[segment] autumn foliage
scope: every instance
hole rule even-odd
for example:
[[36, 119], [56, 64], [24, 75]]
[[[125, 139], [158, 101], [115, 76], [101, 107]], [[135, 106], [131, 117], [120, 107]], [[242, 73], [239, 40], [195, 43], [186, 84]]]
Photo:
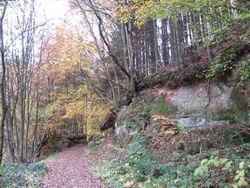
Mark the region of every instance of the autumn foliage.
[[91, 77], [91, 81], [98, 85], [97, 78], [92, 68], [93, 56], [95, 56], [95, 48], [83, 35], [77, 28], [77, 26], [72, 26], [65, 21], [64, 25], [56, 28], [56, 33], [51, 33], [44, 47], [43, 58], [49, 68], [47, 75], [48, 81], [47, 85], [48, 89], [48, 95], [46, 99], [46, 109], [49, 113], [49, 118], [48, 127], [53, 135], [55, 136], [63, 134], [78, 134], [85, 133], [88, 137], [97, 136], [100, 134], [99, 125], [109, 111], [113, 104], [106, 98], [99, 98], [92, 88], [89, 81], [89, 77]]

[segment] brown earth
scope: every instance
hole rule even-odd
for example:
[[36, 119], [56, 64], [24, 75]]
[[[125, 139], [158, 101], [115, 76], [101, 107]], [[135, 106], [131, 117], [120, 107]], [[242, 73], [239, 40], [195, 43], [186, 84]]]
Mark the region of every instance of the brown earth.
[[46, 161], [45, 164], [49, 169], [49, 172], [45, 176], [43, 180], [42, 187], [47, 188], [104, 188], [104, 186], [98, 177], [91, 171], [87, 156], [85, 154], [87, 150], [87, 145], [80, 144], [73, 147], [67, 149], [57, 154], [55, 158], [52, 158]]

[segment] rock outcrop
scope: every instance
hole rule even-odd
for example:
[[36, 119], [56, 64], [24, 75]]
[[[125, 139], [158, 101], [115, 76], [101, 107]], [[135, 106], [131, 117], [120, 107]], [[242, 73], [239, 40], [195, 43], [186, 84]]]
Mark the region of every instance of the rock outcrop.
[[[148, 129], [152, 129], [154, 131], [162, 132], [173, 129], [173, 127], [180, 126], [190, 129], [195, 129], [200, 127], [216, 125], [238, 124], [250, 124], [249, 97], [250, 90], [247, 86], [244, 89], [236, 87], [236, 83], [233, 79], [229, 79], [222, 81], [214, 81], [206, 80], [196, 84], [184, 86], [175, 89], [171, 89], [165, 86], [153, 88], [141, 91], [129, 106], [122, 109], [119, 114], [115, 124], [116, 134], [133, 134], [137, 131]], [[169, 125], [164, 127], [164, 125]]]

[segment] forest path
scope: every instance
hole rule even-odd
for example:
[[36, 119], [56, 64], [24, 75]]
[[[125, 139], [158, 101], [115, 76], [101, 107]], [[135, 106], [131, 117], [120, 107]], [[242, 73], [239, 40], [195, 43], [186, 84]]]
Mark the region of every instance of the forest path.
[[91, 170], [89, 165], [87, 157], [84, 155], [87, 150], [87, 145], [80, 144], [63, 151], [56, 155], [56, 157], [45, 162], [46, 166], [49, 168], [49, 172], [45, 176], [43, 179], [43, 187], [46, 188], [104, 188], [104, 186], [100, 180], [94, 174]]

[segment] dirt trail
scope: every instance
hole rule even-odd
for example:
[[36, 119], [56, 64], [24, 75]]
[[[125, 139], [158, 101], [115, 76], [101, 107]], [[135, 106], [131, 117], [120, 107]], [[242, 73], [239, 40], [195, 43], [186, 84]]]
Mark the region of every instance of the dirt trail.
[[43, 180], [43, 187], [46, 188], [104, 188], [104, 186], [100, 180], [94, 175], [89, 166], [87, 158], [85, 154], [87, 146], [83, 145], [77, 145], [64, 151], [60, 153], [53, 159], [44, 163], [49, 167], [49, 171], [46, 175]]

